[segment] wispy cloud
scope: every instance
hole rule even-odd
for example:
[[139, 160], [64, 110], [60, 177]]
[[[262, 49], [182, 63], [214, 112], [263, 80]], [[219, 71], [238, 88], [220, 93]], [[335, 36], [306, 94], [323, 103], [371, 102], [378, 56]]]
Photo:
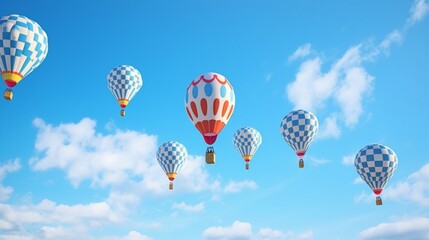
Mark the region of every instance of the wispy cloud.
[[335, 114], [324, 119], [317, 136], [318, 139], [333, 138], [337, 139], [340, 137], [341, 133], [341, 131], [337, 123], [337, 116], [336, 118]]
[[234, 240], [238, 239], [245, 240], [301, 240], [312, 240], [314, 235], [312, 231], [308, 231], [297, 234], [292, 231], [283, 232], [283, 231], [265, 227], [260, 229], [255, 233], [253, 232], [251, 223], [246, 222], [234, 221], [231, 226], [224, 227], [218, 226], [214, 227], [210, 227], [204, 230], [203, 235], [204, 239], [230, 240]]
[[13, 191], [13, 188], [9, 186], [3, 186], [2, 183], [7, 174], [18, 170], [21, 168], [20, 161], [18, 158], [17, 159], [11, 160], [3, 164], [0, 164], [0, 202], [4, 202], [8, 200]]
[[[321, 70], [324, 63], [321, 56], [314, 56], [309, 59], [304, 58], [309, 55], [311, 44], [307, 43], [297, 48], [295, 52], [289, 57], [289, 61], [296, 60], [300, 58], [306, 59], [301, 64], [296, 74], [294, 81], [286, 85], [285, 91], [289, 101], [293, 104], [295, 109], [301, 108], [315, 112], [324, 111], [329, 116], [322, 120], [318, 119], [322, 124], [317, 138], [339, 138], [342, 126], [350, 128], [356, 125], [365, 111], [364, 110], [365, 99], [372, 95], [375, 77], [370, 74], [365, 67], [366, 63], [375, 61], [381, 53], [388, 56], [393, 45], [402, 43], [407, 28], [402, 28], [402, 30], [395, 29], [385, 36], [385, 38], [378, 44], [374, 45], [372, 41], [363, 41], [362, 43], [352, 46], [325, 71]], [[419, 21], [427, 14], [429, 7], [428, 3], [424, 0], [416, 0], [410, 10], [411, 14], [406, 23], [408, 27]], [[329, 111], [325, 109], [329, 106]]]
[[408, 23], [413, 24], [414, 24], [420, 21], [426, 16], [429, 11], [429, 5], [426, 0], [415, 0], [410, 10], [411, 15], [408, 20]]
[[355, 156], [356, 156], [355, 154], [351, 154], [351, 155], [344, 156], [342, 160], [342, 164], [345, 165], [354, 165]]
[[422, 217], [420, 218], [416, 218], [406, 219], [394, 222], [384, 223], [379, 224], [373, 227], [371, 227], [363, 231], [359, 235], [359, 240], [378, 240], [382, 239], [397, 240], [403, 240], [407, 239], [418, 240], [425, 240], [429, 239], [429, 218]]
[[193, 205], [186, 204], [185, 202], [180, 202], [182, 203], [173, 203], [172, 208], [175, 209], [181, 210], [189, 212], [200, 212], [205, 209], [203, 208], [205, 207], [203, 202]]
[[246, 180], [244, 181], [237, 182], [233, 181], [230, 182], [225, 186], [224, 191], [226, 193], [236, 193], [246, 189], [250, 189], [252, 190], [257, 188], [257, 184], [253, 181], [249, 180]]
[[290, 56], [289, 55], [288, 61], [291, 62], [297, 59], [305, 57], [309, 55], [311, 50], [311, 45], [312, 44], [308, 43], [297, 48], [294, 53]]

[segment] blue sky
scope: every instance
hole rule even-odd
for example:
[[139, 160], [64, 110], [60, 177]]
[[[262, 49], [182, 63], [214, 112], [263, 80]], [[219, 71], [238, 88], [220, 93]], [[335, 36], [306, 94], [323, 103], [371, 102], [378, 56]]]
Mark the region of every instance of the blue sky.
[[[429, 34], [428, 2], [424, 0], [388, 1], [224, 1], [48, 1], [0, 0], [0, 15], [21, 14], [39, 23], [49, 35], [49, 52], [44, 62], [14, 88], [13, 102], [0, 101], [0, 239], [75, 239], [128, 240], [187, 239], [218, 240], [401, 239], [429, 239], [429, 151], [427, 147], [428, 123]], [[227, 77], [235, 89], [236, 108], [229, 122], [219, 136], [215, 145], [218, 160], [215, 165], [206, 165], [203, 158], [206, 145], [186, 114], [184, 100], [186, 89], [193, 78], [207, 72], [217, 72]], [[359, 178], [352, 163], [355, 153], [371, 142], [387, 145], [395, 151], [399, 160], [398, 168], [382, 195], [384, 206], [376, 206], [370, 189]], [[298, 169], [296, 156], [280, 135], [279, 126], [283, 117], [295, 108], [304, 108], [315, 113], [319, 120], [320, 129], [306, 156], [306, 168]], [[145, 84], [127, 107], [127, 117], [120, 118], [118, 105], [107, 87], [106, 76], [112, 68], [122, 64], [131, 64], [141, 72]], [[175, 191], [168, 191], [168, 180], [154, 157], [158, 145], [171, 140], [179, 141], [187, 147], [190, 157], [175, 181]], [[231, 142], [236, 129], [249, 125], [261, 131], [263, 141], [247, 172], [241, 158]]]

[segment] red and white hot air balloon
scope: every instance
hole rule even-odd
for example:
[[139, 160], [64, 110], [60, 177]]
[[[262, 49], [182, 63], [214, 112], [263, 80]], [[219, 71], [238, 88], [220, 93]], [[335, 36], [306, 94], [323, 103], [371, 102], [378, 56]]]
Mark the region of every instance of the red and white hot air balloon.
[[206, 162], [210, 164], [215, 163], [215, 154], [212, 146], [215, 142], [218, 135], [231, 118], [235, 104], [235, 94], [232, 86], [226, 78], [220, 74], [211, 72], [199, 76], [193, 80], [187, 89], [185, 100], [185, 105], [188, 116], [203, 137], [205, 141], [209, 146], [206, 152]]

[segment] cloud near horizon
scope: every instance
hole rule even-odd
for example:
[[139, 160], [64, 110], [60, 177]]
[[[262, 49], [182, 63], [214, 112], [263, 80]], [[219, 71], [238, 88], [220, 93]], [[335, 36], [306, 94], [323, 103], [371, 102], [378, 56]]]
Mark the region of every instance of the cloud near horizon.
[[269, 228], [261, 228], [255, 233], [253, 232], [251, 223], [238, 221], [234, 221], [231, 226], [223, 227], [219, 226], [213, 227], [209, 227], [203, 231], [203, 235], [204, 239], [229, 240], [238, 240], [236, 239], [245, 240], [309, 240], [313, 239], [314, 234], [311, 230], [298, 234], [291, 231], [284, 232], [280, 230], [276, 230]]
[[417, 218], [413, 218], [400, 220], [395, 222], [383, 223], [377, 225], [364, 230], [359, 234], [359, 240], [425, 240], [429, 239], [429, 218], [423, 217], [419, 217]]

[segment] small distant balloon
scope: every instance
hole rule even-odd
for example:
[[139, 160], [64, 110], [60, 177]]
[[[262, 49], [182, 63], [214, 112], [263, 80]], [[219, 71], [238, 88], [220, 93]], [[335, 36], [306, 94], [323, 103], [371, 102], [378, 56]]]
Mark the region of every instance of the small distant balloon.
[[111, 70], [109, 74], [107, 75], [107, 79], [108, 87], [117, 100], [118, 103], [121, 108], [120, 115], [125, 117], [125, 108], [140, 89], [143, 85], [143, 81], [140, 73], [137, 69], [132, 66], [128, 65], [121, 65]]
[[249, 127], [244, 127], [237, 130], [233, 137], [233, 143], [236, 148], [246, 163], [246, 170], [250, 169], [249, 168], [249, 163], [255, 153], [259, 147], [262, 142], [262, 137], [260, 133], [260, 132], [253, 128]]
[[43, 62], [46, 57], [48, 50], [48, 37], [44, 30], [34, 21], [22, 15], [12, 14], [13, 15], [3, 16], [0, 20], [0, 69], [1, 75], [7, 87], [3, 97], [7, 100], [12, 100], [13, 96], [12, 88], [16, 86], [21, 80], [29, 74]]
[[159, 163], [162, 168], [170, 181], [169, 188], [171, 191], [173, 188], [173, 182], [182, 168], [185, 163], [187, 159], [188, 154], [186, 149], [184, 145], [178, 142], [174, 141], [169, 141], [159, 146], [156, 156]]
[[215, 153], [212, 146], [216, 141], [218, 135], [231, 118], [234, 109], [235, 101], [235, 94], [232, 86], [227, 78], [218, 73], [211, 72], [199, 76], [193, 80], [187, 89], [185, 99], [185, 106], [188, 116], [209, 146], [206, 152], [206, 162], [209, 164], [215, 164]]
[[299, 167], [302, 168], [304, 167], [304, 157], [308, 148], [310, 144], [314, 138], [318, 130], [319, 125], [316, 116], [312, 113], [308, 111], [302, 110], [295, 110], [292, 111], [284, 117], [280, 125], [280, 133], [283, 135], [284, 139], [295, 152], [299, 159]]
[[392, 176], [397, 167], [398, 161], [397, 157], [394, 151], [388, 147], [380, 144], [372, 144], [367, 146], [366, 146], [359, 151], [356, 156], [354, 162], [357, 172], [360, 176], [368, 185], [373, 191], [376, 196], [376, 205], [382, 205], [382, 201], [380, 196], [385, 186], [389, 180]]

